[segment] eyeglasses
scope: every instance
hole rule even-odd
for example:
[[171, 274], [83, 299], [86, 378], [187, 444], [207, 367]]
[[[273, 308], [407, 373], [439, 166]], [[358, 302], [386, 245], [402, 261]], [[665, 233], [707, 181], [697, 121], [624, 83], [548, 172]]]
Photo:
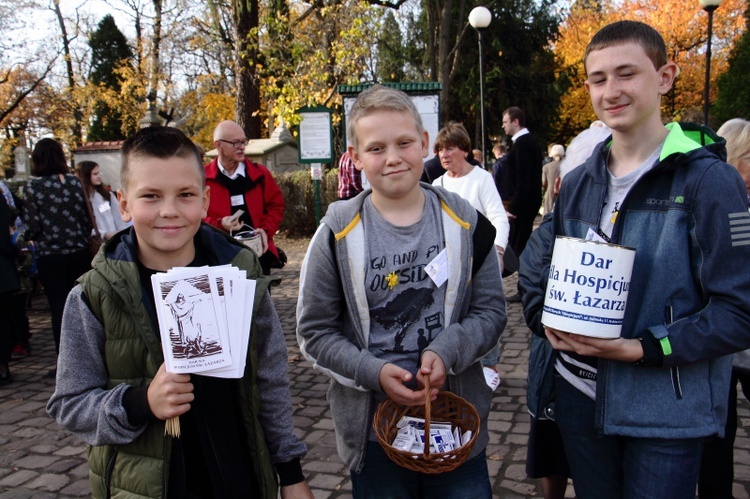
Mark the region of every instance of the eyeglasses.
[[223, 139], [218, 139], [218, 141], [223, 142], [229, 144], [234, 148], [240, 149], [241, 147], [243, 150], [248, 143], [248, 139], [238, 140], [231, 141]]

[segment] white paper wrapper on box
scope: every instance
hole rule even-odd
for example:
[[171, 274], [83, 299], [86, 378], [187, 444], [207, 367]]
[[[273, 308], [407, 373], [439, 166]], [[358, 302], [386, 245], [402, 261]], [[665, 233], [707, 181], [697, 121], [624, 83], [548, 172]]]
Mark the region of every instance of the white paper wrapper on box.
[[548, 280], [541, 322], [548, 327], [566, 332], [601, 338], [616, 338], [620, 336], [635, 257], [635, 249], [617, 245], [569, 237], [557, 236], [549, 271]]

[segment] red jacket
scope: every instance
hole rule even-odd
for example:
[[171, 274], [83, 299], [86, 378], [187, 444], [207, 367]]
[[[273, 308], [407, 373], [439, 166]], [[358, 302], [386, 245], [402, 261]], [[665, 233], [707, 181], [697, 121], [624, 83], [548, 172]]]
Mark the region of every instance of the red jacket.
[[[268, 237], [268, 250], [278, 257], [278, 252], [273, 242], [273, 236], [278, 230], [283, 218], [285, 206], [283, 195], [268, 169], [264, 166], [245, 159], [244, 163], [248, 178], [256, 181], [263, 178], [255, 187], [245, 192], [245, 201], [249, 210], [250, 216], [256, 228], [264, 229]], [[230, 195], [228, 190], [216, 181], [217, 175], [221, 175], [218, 165], [218, 159], [215, 159], [205, 167], [206, 173], [206, 183], [210, 188], [210, 203], [208, 209], [208, 214], [204, 221], [223, 230], [221, 223], [223, 217], [231, 215]]]

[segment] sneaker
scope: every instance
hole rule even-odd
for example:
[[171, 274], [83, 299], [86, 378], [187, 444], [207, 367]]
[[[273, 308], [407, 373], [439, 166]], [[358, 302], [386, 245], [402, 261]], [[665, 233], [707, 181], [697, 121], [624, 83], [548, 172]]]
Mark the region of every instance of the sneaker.
[[11, 359], [17, 360], [25, 357], [29, 355], [29, 349], [20, 343], [15, 345], [12, 351], [11, 355]]
[[493, 367], [484, 366], [483, 369], [484, 375], [487, 384], [494, 392], [499, 385], [501, 381], [498, 371]]

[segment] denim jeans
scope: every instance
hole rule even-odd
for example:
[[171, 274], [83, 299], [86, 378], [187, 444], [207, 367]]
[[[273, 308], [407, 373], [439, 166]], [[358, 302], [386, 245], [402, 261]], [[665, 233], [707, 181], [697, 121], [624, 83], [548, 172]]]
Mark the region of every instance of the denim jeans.
[[579, 499], [610, 499], [614, 498], [635, 499], [694, 499], [703, 439], [674, 439], [640, 438], [598, 435], [595, 428], [595, 402], [560, 377], [555, 375], [556, 421], [562, 435], [576, 494]]
[[367, 445], [365, 461], [365, 465], [361, 473], [351, 471], [351, 479], [354, 499], [415, 499], [419, 498], [464, 499], [490, 499], [492, 495], [485, 454], [484, 452], [450, 472], [432, 475], [411, 471], [396, 464], [388, 458], [379, 443], [370, 441]]

